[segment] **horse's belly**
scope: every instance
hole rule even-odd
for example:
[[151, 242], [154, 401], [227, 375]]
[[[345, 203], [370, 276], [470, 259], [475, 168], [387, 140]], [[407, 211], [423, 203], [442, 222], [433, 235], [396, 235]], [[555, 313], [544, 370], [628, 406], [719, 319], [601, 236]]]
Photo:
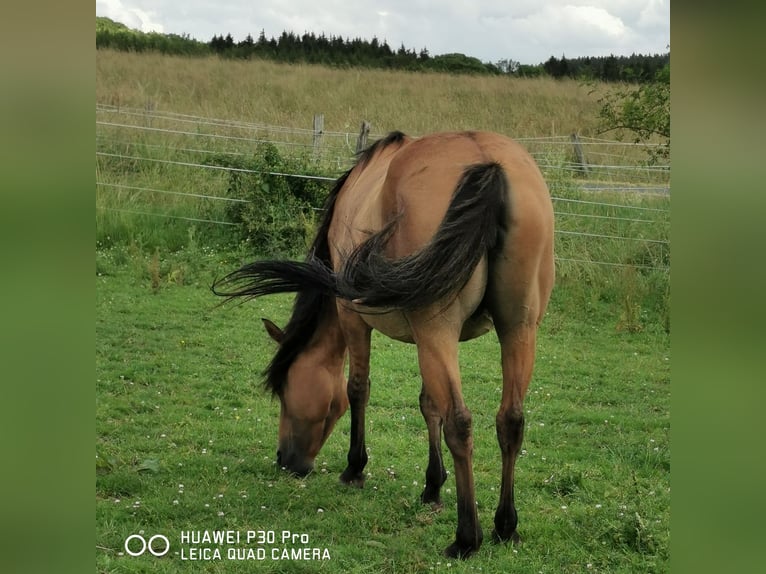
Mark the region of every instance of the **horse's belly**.
[[371, 327], [392, 339], [407, 343], [415, 343], [414, 338], [409, 324], [403, 312], [399, 311], [392, 311], [383, 313], [372, 311], [361, 315], [366, 323]]
[[471, 316], [463, 325], [460, 337], [460, 341], [464, 341], [480, 337], [493, 329], [493, 322], [488, 312], [482, 311]]
[[[361, 314], [365, 322], [371, 327], [392, 339], [407, 343], [415, 343], [414, 337], [408, 321], [404, 313], [400, 311], [394, 311], [383, 313], [367, 313]], [[462, 327], [460, 335], [460, 342], [480, 337], [493, 329], [493, 322], [487, 311], [475, 314], [466, 320]]]

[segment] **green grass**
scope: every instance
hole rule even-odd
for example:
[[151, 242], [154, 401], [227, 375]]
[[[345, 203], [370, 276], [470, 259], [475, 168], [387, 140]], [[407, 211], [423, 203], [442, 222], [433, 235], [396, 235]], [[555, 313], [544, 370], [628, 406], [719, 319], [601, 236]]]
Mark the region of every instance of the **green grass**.
[[[260, 389], [259, 376], [274, 350], [258, 319], [264, 315], [283, 325], [289, 317], [291, 298], [279, 296], [221, 309], [207, 287], [214, 277], [238, 266], [240, 255], [195, 248], [173, 253], [146, 254], [138, 247], [117, 247], [96, 252], [96, 568], [98, 572], [436, 572], [664, 572], [669, 570], [670, 485], [670, 339], [656, 315], [644, 319], [640, 330], [622, 329], [620, 297], [584, 296], [571, 277], [558, 284], [540, 334], [536, 370], [527, 399], [525, 449], [518, 462], [516, 494], [523, 544], [517, 548], [488, 541], [499, 490], [500, 457], [493, 428], [500, 392], [499, 346], [493, 333], [461, 346], [461, 365], [465, 398], [474, 415], [476, 495], [486, 542], [475, 556], [463, 562], [443, 558], [441, 551], [453, 539], [456, 519], [454, 478], [451, 473], [443, 489], [444, 509], [437, 514], [419, 503], [427, 460], [427, 434], [418, 407], [419, 380], [414, 348], [377, 335], [373, 337], [372, 392], [368, 414], [369, 477], [362, 491], [340, 486], [338, 476], [345, 466], [349, 421], [345, 415], [317, 458], [315, 472], [303, 480], [288, 477], [274, 464], [279, 404]], [[180, 532], [187, 530], [284, 531], [308, 535], [310, 547], [328, 548], [330, 561], [272, 561], [269, 548], [266, 561], [184, 561], [178, 553]], [[124, 556], [123, 543], [130, 534], [167, 534], [173, 547], [165, 558]]]

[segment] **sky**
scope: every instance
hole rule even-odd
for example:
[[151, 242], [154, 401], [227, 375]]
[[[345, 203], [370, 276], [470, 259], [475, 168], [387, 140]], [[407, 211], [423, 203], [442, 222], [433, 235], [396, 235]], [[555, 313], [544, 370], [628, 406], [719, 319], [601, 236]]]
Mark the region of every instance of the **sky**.
[[274, 0], [96, 0], [96, 16], [105, 16], [139, 30], [188, 35], [205, 43], [215, 35], [231, 34], [237, 43], [250, 34], [255, 40], [263, 29], [267, 38], [278, 37], [285, 30], [301, 35], [305, 32], [354, 38], [386, 40], [394, 50], [402, 46], [419, 51], [425, 47], [431, 55], [461, 53], [488, 62], [510, 59], [525, 64], [540, 64], [550, 58], [641, 54], [660, 54], [668, 51], [670, 42], [670, 0]]

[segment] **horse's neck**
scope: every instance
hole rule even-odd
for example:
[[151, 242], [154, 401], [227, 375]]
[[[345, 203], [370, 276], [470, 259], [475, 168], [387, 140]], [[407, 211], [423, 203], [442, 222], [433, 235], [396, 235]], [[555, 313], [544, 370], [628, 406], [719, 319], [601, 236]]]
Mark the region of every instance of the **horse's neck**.
[[344, 363], [347, 346], [340, 324], [335, 304], [334, 303], [325, 310], [314, 335], [309, 343], [307, 351], [318, 360], [321, 360], [329, 368], [342, 368]]

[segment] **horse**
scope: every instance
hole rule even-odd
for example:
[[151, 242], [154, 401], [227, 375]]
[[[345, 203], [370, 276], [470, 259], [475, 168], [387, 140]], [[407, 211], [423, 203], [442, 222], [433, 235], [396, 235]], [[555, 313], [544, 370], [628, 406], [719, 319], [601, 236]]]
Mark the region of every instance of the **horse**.
[[312, 469], [314, 460], [342, 414], [350, 408], [350, 444], [341, 482], [362, 488], [368, 459], [365, 442], [365, 413], [370, 394], [370, 341], [373, 328], [395, 340], [415, 344], [422, 382], [419, 404], [428, 432], [428, 461], [421, 501], [441, 508], [440, 490], [447, 477], [442, 457], [442, 433], [453, 459], [457, 502], [457, 527], [454, 541], [444, 550], [448, 557], [466, 557], [478, 550], [484, 537], [478, 518], [474, 492], [472, 416], [463, 399], [458, 358], [458, 342], [478, 337], [494, 329], [500, 342], [503, 386], [495, 426], [502, 459], [501, 491], [494, 519], [493, 540], [519, 542], [517, 513], [514, 501], [514, 471], [524, 432], [523, 402], [533, 371], [537, 331], [548, 303], [554, 281], [553, 214], [550, 194], [536, 162], [518, 142], [493, 132], [466, 131], [433, 134], [416, 138], [394, 131], [359, 154], [353, 167], [337, 180], [327, 199], [323, 217], [306, 259], [301, 261], [268, 260], [246, 264], [212, 284], [214, 294], [242, 300], [283, 292], [296, 292], [291, 316], [284, 330], [263, 318], [267, 332], [279, 345], [265, 372], [265, 385], [281, 401], [277, 463], [292, 474], [305, 477]]

